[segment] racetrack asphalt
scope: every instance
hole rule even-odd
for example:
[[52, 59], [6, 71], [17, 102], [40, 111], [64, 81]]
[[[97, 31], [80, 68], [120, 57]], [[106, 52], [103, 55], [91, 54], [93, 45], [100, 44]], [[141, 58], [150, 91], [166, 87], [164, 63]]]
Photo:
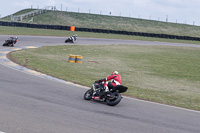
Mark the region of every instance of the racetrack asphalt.
[[[106, 104], [93, 101], [87, 101], [83, 100], [83, 96], [87, 88], [73, 84], [61, 82], [36, 75], [28, 73], [22, 70], [11, 67], [4, 62], [8, 61], [4, 57], [0, 62], [0, 133], [4, 132], [7, 133], [57, 133], [102, 133], [102, 132], [109, 133], [186, 133], [200, 133], [200, 112], [171, 106], [124, 97], [118, 105], [113, 107], [107, 106]], [[79, 45], [123, 44], [134, 45], [162, 45], [177, 46], [200, 47], [200, 45], [186, 44], [179, 44], [142, 41], [126, 40], [108, 39], [86, 38], [79, 38], [75, 44]], [[14, 49], [30, 46], [39, 47], [39, 46], [60, 45], [65, 45], [64, 41], [66, 37], [55, 37], [19, 36], [19, 40]], [[5, 53], [13, 48], [0, 46], [0, 56], [4, 56]], [[8, 35], [0, 35], [0, 41], [3, 45], [4, 40], [8, 38]], [[70, 45], [75, 45], [73, 44], [67, 44]]]

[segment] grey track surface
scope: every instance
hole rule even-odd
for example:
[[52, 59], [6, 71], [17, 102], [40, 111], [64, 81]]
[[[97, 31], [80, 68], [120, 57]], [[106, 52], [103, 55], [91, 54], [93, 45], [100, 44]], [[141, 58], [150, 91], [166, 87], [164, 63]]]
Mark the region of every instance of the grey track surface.
[[[144, 101], [127, 98], [123, 98], [121, 102], [117, 106], [113, 107], [108, 106], [102, 103], [91, 101], [87, 101], [83, 100], [83, 95], [87, 89], [73, 85], [68, 85], [31, 75], [5, 66], [0, 63], [0, 132], [13, 133], [95, 133], [100, 133], [104, 132], [109, 133], [182, 133], [200, 133], [200, 113], [197, 111], [193, 111]], [[78, 38], [77, 44], [85, 45], [110, 44], [160, 45], [168, 45], [172, 46], [176, 45], [181, 46], [186, 46], [199, 47], [199, 45], [176, 44], [155, 42], [133, 41], [128, 40], [102, 39]], [[63, 37], [41, 37], [19, 36], [19, 41], [15, 47], [28, 46], [63, 45], [65, 38]], [[10, 36], [0, 35], [0, 41], [1, 43]], [[1, 46], [0, 49], [10, 49]]]

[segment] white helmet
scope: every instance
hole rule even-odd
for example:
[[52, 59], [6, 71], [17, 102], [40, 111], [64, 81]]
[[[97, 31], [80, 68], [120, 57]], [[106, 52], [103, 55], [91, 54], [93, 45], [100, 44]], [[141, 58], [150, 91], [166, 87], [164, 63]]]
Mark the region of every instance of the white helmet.
[[113, 70], [112, 75], [114, 74], [118, 74], [118, 71], [114, 71]]

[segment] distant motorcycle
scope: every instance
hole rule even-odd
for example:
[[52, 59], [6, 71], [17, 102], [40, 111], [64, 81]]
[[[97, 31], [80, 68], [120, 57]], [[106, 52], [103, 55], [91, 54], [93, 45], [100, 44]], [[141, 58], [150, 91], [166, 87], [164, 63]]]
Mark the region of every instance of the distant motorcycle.
[[77, 34], [74, 35], [69, 37], [65, 40], [65, 44], [66, 43], [70, 42], [68, 43], [74, 43], [77, 39]]
[[8, 46], [13, 47], [15, 43], [16, 45], [18, 38], [19, 37], [10, 37], [7, 41], [6, 39], [3, 45], [4, 46]]
[[97, 82], [93, 83], [92, 88], [86, 91], [84, 95], [84, 99], [87, 100], [95, 100], [103, 102], [104, 102], [108, 103], [106, 104], [110, 106], [114, 106], [116, 105], [121, 101], [122, 97], [120, 93], [122, 93], [126, 92], [128, 88], [124, 86], [120, 85], [118, 85], [112, 89], [111, 88], [109, 92], [105, 92], [103, 88], [103, 84], [101, 83], [95, 83]]

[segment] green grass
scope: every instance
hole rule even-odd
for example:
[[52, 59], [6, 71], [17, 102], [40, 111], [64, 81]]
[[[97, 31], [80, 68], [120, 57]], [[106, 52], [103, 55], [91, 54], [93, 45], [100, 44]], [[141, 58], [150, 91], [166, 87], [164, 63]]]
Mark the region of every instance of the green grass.
[[17, 12], [14, 14], [12, 15], [17, 15], [15, 16], [27, 13], [38, 9], [23, 9], [25, 10], [21, 10]]
[[[13, 14], [15, 16], [16, 16], [30, 12], [35, 10], [37, 9], [23, 9], [25, 10], [21, 10]], [[0, 19], [2, 21], [11, 21], [10, 15], [8, 16], [7, 16], [3, 18]]]
[[[122, 82], [124, 85], [129, 87], [129, 89], [125, 94], [129, 96], [148, 100], [171, 105], [198, 110], [200, 110], [200, 84], [199, 79], [200, 71], [200, 49], [187, 47], [154, 46], [113, 45], [85, 46], [74, 45], [72, 46], [51, 46], [35, 49], [31, 49], [13, 52], [11, 57], [16, 59], [21, 65], [25, 65], [29, 68], [37, 70], [62, 79], [89, 86], [97, 79], [101, 79], [109, 75], [114, 70], [118, 70], [122, 77]], [[83, 55], [83, 63], [67, 63], [69, 53], [70, 54]], [[25, 60], [28, 61], [26, 65]]]
[[[49, 11], [51, 12], [44, 13], [40, 15], [34, 16], [34, 23], [39, 24], [61, 25], [72, 26], [88, 28], [111, 29], [109, 30], [121, 30], [126, 31], [143, 32], [152, 33], [165, 34], [180, 35], [185, 36], [200, 37], [200, 26], [195, 26], [183, 24], [169, 23], [158, 21], [140, 19], [125, 17], [112, 16], [82, 13], [66, 12], [62, 11]], [[21, 11], [20, 11], [13, 15], [18, 15], [35, 9], [26, 9]], [[32, 17], [30, 17], [22, 21], [23, 22], [27, 23]], [[10, 17], [6, 18], [2, 18], [1, 20], [5, 20], [9, 21]]]
[[198, 26], [186, 25], [184, 24], [168, 23], [156, 21], [139, 19], [124, 17], [109, 16], [103, 15], [90, 14], [82, 13], [65, 12], [55, 11], [51, 11], [53, 12], [48, 12], [44, 14], [34, 17], [34, 23], [41, 24], [65, 25], [72, 26], [88, 28], [97, 28], [102, 29], [119, 30], [128, 31], [143, 32], [152, 33], [167, 34], [189, 36], [200, 37], [200, 27]]

